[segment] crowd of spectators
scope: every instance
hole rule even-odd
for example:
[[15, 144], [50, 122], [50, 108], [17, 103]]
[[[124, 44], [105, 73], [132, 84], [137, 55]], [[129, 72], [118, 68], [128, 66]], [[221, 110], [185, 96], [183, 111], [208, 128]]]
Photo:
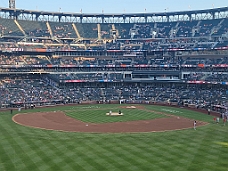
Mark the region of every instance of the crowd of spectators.
[[[146, 56], [148, 57], [140, 56], [130, 57], [126, 56], [111, 58], [113, 57], [90, 57], [92, 58], [84, 57], [55, 57], [51, 58], [41, 55], [20, 55], [22, 56], [8, 54], [10, 55], [0, 55], [0, 72], [19, 72], [17, 71], [26, 72], [39, 72], [43, 71], [52, 72], [92, 72], [118, 72], [116, 73], [127, 71], [131, 72], [137, 70], [147, 70], [172, 71], [187, 72], [191, 73], [187, 79], [198, 80], [205, 80], [207, 76], [215, 73], [225, 72], [226, 74], [228, 71], [228, 60], [227, 56], [211, 58], [207, 58], [207, 56], [193, 57], [184, 58], [184, 57], [158, 56]], [[103, 76], [101, 77], [105, 79], [110, 79]], [[224, 76], [221, 80], [226, 81]]]
[[11, 55], [0, 55], [0, 64], [3, 65], [10, 65], [8, 66], [13, 65], [45, 65], [50, 64], [50, 60], [49, 62], [45, 56], [28, 56], [24, 55], [18, 56], [13, 55], [9, 54]]
[[203, 68], [207, 66], [212, 66], [216, 67], [228, 65], [228, 57], [225, 55], [219, 58], [208, 58], [207, 56], [193, 57], [181, 57], [161, 56], [149, 56], [145, 57], [141, 55], [127, 54], [123, 56], [118, 56], [114, 58], [110, 57], [102, 57], [98, 56], [88, 57], [61, 57], [57, 57], [49, 58], [44, 55], [5, 55], [1, 54], [0, 57], [0, 64], [3, 65], [49, 65], [47, 64], [56, 65], [72, 65], [88, 67], [89, 66], [98, 66], [117, 65], [115, 66], [123, 65], [127, 65], [125, 66], [132, 65], [179, 65], [180, 67], [189, 66], [199, 66]]
[[216, 82], [222, 82], [227, 81], [228, 75], [227, 73], [216, 73], [208, 75], [205, 79], [205, 81]]
[[[26, 42], [34, 43], [34, 47], [20, 44], [20, 46], [14, 38], [14, 44], [7, 44], [14, 48], [20, 47], [24, 50], [32, 48], [46, 48], [54, 50], [102, 50], [150, 50], [154, 51], [161, 50], [183, 49], [187, 50], [204, 49], [209, 49], [225, 47], [227, 46], [227, 39], [220, 38], [228, 33], [227, 27], [228, 19], [216, 19], [210, 20], [188, 21], [170, 22], [158, 23], [137, 23], [133, 24], [129, 23], [111, 24], [112, 26], [105, 24], [100, 24], [99, 28], [104, 29], [99, 31], [96, 23], [62, 23], [54, 22], [32, 21], [18, 20], [21, 29], [16, 25], [12, 19], [0, 19], [1, 24], [0, 27], [1, 34], [7, 36], [2, 40], [4, 44], [12, 41], [8, 39], [8, 36], [18, 36], [19, 32], [22, 37], [27, 35]], [[97, 40], [103, 38], [113, 39], [113, 41], [102, 42]], [[113, 30], [115, 30], [115, 34], [113, 34]], [[97, 36], [101, 33], [101, 37]], [[35, 45], [36, 42], [40, 45]]]
[[79, 73], [59, 74], [53, 74], [49, 76], [51, 78], [57, 81], [58, 82], [73, 82], [77, 81], [88, 82], [115, 82], [119, 81], [119, 82], [123, 80], [123, 74], [121, 73], [102, 73], [96, 72], [98, 73]]
[[122, 83], [118, 85], [113, 85], [111, 84], [106, 87], [96, 84], [92, 85], [86, 84], [83, 86], [68, 86], [60, 87], [51, 85], [44, 79], [9, 79], [2, 79], [0, 83], [0, 91], [1, 95], [0, 104], [1, 108], [8, 107], [17, 107], [19, 106], [23, 107], [33, 105], [53, 104], [80, 103], [87, 101], [95, 101], [105, 103], [112, 101], [134, 102], [141, 103], [144, 101], [154, 103], [174, 103], [177, 105], [193, 105], [197, 108], [208, 108], [208, 106], [220, 105], [228, 107], [228, 99], [227, 86], [216, 85], [212, 86], [192, 84], [158, 83], [145, 84], [138, 85], [134, 83], [130, 84], [126, 84]]
[[228, 74], [228, 73], [217, 72], [213, 73], [209, 73], [195, 72], [191, 72], [191, 73], [186, 79], [190, 81], [202, 81], [215, 83], [220, 82], [227, 82]]
[[21, 105], [37, 103], [45, 103], [58, 102], [64, 100], [63, 95], [62, 95], [60, 90], [54, 87], [52, 87], [44, 81], [39, 79], [8, 79], [10, 78], [1, 80], [1, 88], [0, 86], [1, 98], [0, 103], [3, 108], [3, 106], [16, 105]]

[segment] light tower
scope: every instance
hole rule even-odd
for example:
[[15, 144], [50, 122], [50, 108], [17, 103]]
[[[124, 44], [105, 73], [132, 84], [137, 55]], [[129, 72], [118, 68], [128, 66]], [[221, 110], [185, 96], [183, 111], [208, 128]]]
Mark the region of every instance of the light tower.
[[9, 0], [9, 8], [14, 9], [15, 9], [15, 0]]

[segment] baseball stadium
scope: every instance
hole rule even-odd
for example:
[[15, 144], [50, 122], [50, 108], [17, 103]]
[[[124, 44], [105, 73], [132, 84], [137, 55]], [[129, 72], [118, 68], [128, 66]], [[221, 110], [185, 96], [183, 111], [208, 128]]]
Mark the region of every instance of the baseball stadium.
[[81, 13], [52, 12], [15, 8], [15, 0], [9, 0], [9, 8], [0, 8], [0, 171], [55, 171], [59, 170], [68, 171], [134, 171], [142, 171], [146, 170], [159, 171], [226, 171], [228, 167], [228, 51], [228, 7], [173, 12], [115, 13], [111, 14], [97, 13]]

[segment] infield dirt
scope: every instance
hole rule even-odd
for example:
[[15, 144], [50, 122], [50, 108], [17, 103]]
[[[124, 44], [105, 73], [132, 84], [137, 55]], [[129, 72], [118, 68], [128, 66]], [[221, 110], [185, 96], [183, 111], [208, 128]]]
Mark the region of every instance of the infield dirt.
[[[185, 118], [173, 116], [169, 116], [168, 118], [162, 118], [150, 120], [136, 121], [121, 122], [109, 123], [98, 124], [92, 123], [85, 123], [70, 117], [66, 116], [64, 112], [58, 111], [53, 112], [43, 112], [27, 114], [17, 114], [12, 118], [15, 123], [25, 126], [49, 130], [53, 130], [70, 132], [74, 132], [107, 133], [127, 133], [150, 132], [159, 132], [175, 130], [180, 130], [184, 129], [193, 128], [193, 120]], [[196, 126], [202, 126], [208, 123], [198, 121]]]

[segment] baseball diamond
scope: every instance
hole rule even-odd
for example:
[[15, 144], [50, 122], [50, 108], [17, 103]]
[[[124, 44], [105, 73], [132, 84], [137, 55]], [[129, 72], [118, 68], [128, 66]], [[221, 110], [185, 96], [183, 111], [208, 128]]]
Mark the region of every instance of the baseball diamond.
[[[60, 111], [56, 111], [52, 112], [44, 112], [34, 113], [22, 114], [18, 114], [13, 117], [13, 121], [21, 125], [49, 130], [54, 130], [74, 132], [79, 132], [102, 133], [125, 133], [148, 132], [158, 132], [174, 130], [178, 130], [185, 129], [193, 127], [193, 120], [177, 116], [171, 115], [167, 118], [162, 118], [150, 120], [132, 121], [121, 122], [107, 123], [98, 124], [94, 123], [86, 123], [72, 118], [65, 115], [65, 113]], [[197, 126], [202, 126], [208, 124], [205, 122], [199, 122]], [[138, 106], [136, 107], [140, 108], [143, 106]]]
[[[0, 119], [1, 138], [0, 145], [1, 159], [0, 167], [3, 170], [27, 170], [25, 169], [41, 170], [45, 167], [49, 170], [57, 170], [55, 169], [64, 170], [70, 166], [70, 170], [74, 170], [81, 166], [80, 170], [105, 170], [111, 167], [115, 170], [120, 168], [120, 166], [127, 165], [124, 170], [129, 170], [133, 166], [140, 170], [161, 168], [165, 167], [175, 169], [180, 167], [184, 170], [186, 164], [180, 164], [179, 161], [190, 164], [188, 168], [196, 167], [188, 158], [193, 155], [200, 164], [196, 166], [199, 170], [203, 168], [223, 170], [227, 152], [226, 139], [228, 138], [226, 133], [227, 129], [221, 122], [217, 124], [213, 122], [214, 114], [208, 115], [206, 110], [195, 109], [178, 107], [136, 104], [131, 105], [125, 104], [86, 104], [84, 105], [66, 105], [62, 106], [27, 109], [22, 108], [21, 111], [13, 110], [13, 117], [9, 110], [0, 112]], [[121, 110], [125, 115], [114, 117], [106, 116], [104, 112]], [[220, 166], [212, 167], [203, 161], [202, 155], [213, 158], [212, 163], [222, 165]], [[197, 119], [197, 131], [193, 130], [193, 121]], [[159, 159], [168, 162], [165, 166], [159, 162]], [[39, 160], [49, 160], [48, 163]], [[61, 160], [61, 163], [56, 163], [56, 160]], [[115, 157], [111, 165], [108, 164]], [[34, 166], [34, 162], [41, 163]], [[161, 150], [166, 156], [161, 155]], [[131, 166], [126, 164], [131, 161]], [[215, 154], [219, 152], [221, 157]], [[197, 152], [192, 149], [198, 148]], [[188, 154], [182, 153], [187, 150]], [[169, 163], [171, 157], [173, 161]], [[101, 166], [101, 162], [106, 164]], [[123, 157], [118, 158], [119, 154]], [[173, 154], [174, 150], [177, 154]]]

